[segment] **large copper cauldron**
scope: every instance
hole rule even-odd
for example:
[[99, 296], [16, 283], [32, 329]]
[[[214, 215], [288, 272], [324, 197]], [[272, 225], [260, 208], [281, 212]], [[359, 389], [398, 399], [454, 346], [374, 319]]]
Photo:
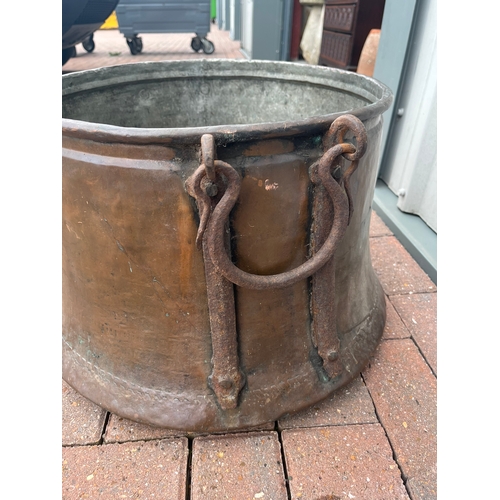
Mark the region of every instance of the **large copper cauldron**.
[[393, 99], [389, 90], [374, 79], [335, 69], [291, 63], [223, 60], [202, 60], [123, 65], [64, 75], [63, 85], [63, 378], [84, 396], [119, 416], [154, 425], [198, 432], [212, 432], [256, 426], [312, 405], [351, 380], [364, 366], [380, 340], [385, 320], [384, 294], [371, 266], [368, 242], [369, 222], [378, 162], [383, 113]]

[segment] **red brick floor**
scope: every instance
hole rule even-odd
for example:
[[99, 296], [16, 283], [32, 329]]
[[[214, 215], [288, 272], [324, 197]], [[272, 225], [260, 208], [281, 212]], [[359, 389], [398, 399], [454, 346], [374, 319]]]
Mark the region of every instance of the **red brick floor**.
[[[437, 498], [437, 402], [436, 287], [377, 215], [373, 213], [370, 231], [370, 244], [374, 268], [386, 293], [387, 319], [383, 339], [370, 364], [354, 381], [328, 399], [299, 414], [287, 417], [252, 431], [221, 435], [184, 435], [180, 432], [138, 424], [108, 413], [82, 397], [63, 382], [62, 455], [62, 499], [67, 500], [86, 498], [114, 499], [135, 498], [182, 500], [220, 499], [307, 500], [390, 500], [394, 499], [429, 500]], [[136, 61], [191, 58], [196, 57], [243, 58], [237, 43], [213, 26], [209, 37], [217, 48], [213, 55], [195, 54], [189, 46], [192, 35], [143, 35], [144, 52], [133, 57], [118, 30], [97, 31], [95, 35], [96, 50], [88, 55], [79, 45], [78, 56], [62, 67], [65, 72]]]

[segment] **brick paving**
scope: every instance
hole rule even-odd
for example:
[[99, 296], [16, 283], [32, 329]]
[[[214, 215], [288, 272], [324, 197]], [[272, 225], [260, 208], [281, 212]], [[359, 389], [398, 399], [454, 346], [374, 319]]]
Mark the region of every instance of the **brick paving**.
[[[437, 410], [437, 369], [436, 316], [437, 288], [377, 215], [373, 212], [370, 230], [370, 245], [374, 268], [386, 293], [387, 321], [382, 341], [368, 367], [351, 383], [324, 401], [296, 415], [286, 416], [258, 430], [220, 435], [191, 435], [135, 423], [106, 412], [79, 395], [63, 381], [62, 388], [62, 499], [67, 500], [86, 498], [114, 499], [137, 498], [180, 500], [221, 499], [248, 500], [258, 499], [271, 500], [311, 499], [316, 500], [431, 500], [437, 498], [436, 458]], [[95, 33], [96, 50], [89, 55], [79, 46], [78, 55], [63, 67], [64, 72], [144, 60], [160, 60], [200, 57], [224, 57], [243, 58], [238, 43], [231, 41], [227, 32], [220, 32], [214, 24], [208, 38], [214, 42], [216, 49], [213, 55], [195, 54], [189, 46], [192, 35], [143, 35], [144, 51], [141, 55], [131, 56], [122, 35], [116, 30], [102, 30]]]
[[334, 500], [347, 499], [387, 500], [408, 500], [409, 497], [398, 469], [397, 463], [393, 460], [392, 451], [381, 424], [365, 424], [363, 425], [348, 425], [314, 429], [306, 428], [284, 431], [282, 438], [290, 488], [291, 498], [305, 500], [330, 499]]
[[436, 378], [412, 339], [403, 339], [395, 341], [384, 341], [376, 352], [367, 370], [363, 371], [363, 376], [377, 411], [378, 418], [386, 432], [404, 480], [412, 479], [419, 489], [427, 491], [423, 498], [432, 498], [436, 496], [436, 466], [437, 456], [436, 429], [437, 383]]
[[240, 499], [244, 500], [261, 499], [286, 500], [288, 499], [281, 453], [281, 448], [277, 432], [251, 432], [249, 433], [235, 433], [231, 435], [202, 437], [195, 438], [193, 444], [191, 476], [191, 500], [197, 500]]
[[186, 479], [189, 449], [187, 438], [170, 439], [98, 446], [64, 447], [62, 453], [62, 498], [110, 498], [147, 498], [184, 499], [186, 494]]

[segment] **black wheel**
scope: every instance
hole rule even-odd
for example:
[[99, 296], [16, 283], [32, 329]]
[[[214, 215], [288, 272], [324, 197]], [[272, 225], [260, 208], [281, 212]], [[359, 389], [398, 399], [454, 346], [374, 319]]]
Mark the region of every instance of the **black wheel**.
[[130, 39], [127, 39], [126, 41], [132, 55], [135, 55], [139, 53], [138, 49], [134, 38]]
[[211, 54], [214, 52], [215, 48], [213, 43], [205, 38], [201, 39], [201, 40], [203, 51], [206, 54]]
[[198, 36], [193, 38], [191, 42], [191, 47], [193, 51], [198, 52], [202, 47], [202, 41]]
[[140, 54], [141, 53], [143, 49], [143, 45], [142, 38], [139, 37], [135, 37], [135, 41], [137, 50]]
[[64, 66], [70, 58], [75, 57], [76, 55], [76, 49], [73, 45], [73, 47], [62, 49], [62, 65]]
[[143, 47], [142, 39], [141, 38], [134, 35], [132, 38], [127, 38], [126, 41], [132, 55], [136, 55], [142, 51]]
[[90, 53], [94, 51], [95, 47], [95, 43], [93, 39], [93, 34], [91, 34], [87, 39], [82, 42], [82, 45], [85, 50]]

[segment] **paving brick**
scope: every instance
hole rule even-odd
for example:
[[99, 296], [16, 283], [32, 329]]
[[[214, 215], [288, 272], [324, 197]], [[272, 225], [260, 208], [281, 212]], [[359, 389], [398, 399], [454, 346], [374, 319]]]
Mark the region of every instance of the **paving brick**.
[[[111, 414], [110, 418], [106, 427], [106, 431], [104, 437], [104, 443], [125, 442], [143, 440], [161, 439], [161, 438], [181, 436], [192, 437], [207, 435], [207, 433], [195, 433], [172, 429], [156, 427], [139, 423]], [[245, 431], [266, 430], [273, 430], [275, 426], [274, 421], [270, 423], [248, 429]]]
[[425, 496], [414, 496], [412, 500], [436, 498], [436, 470], [437, 452], [436, 448], [437, 418], [437, 381], [433, 374], [411, 339], [383, 341], [367, 369], [362, 373], [375, 405], [378, 417], [386, 432], [405, 480], [410, 480], [414, 491], [426, 491]]
[[111, 414], [106, 429], [104, 440], [105, 443], [111, 443], [137, 441], [159, 439], [170, 437], [181, 436], [186, 434], [180, 431], [155, 427], [148, 425], [142, 424]]
[[370, 237], [389, 236], [393, 235], [392, 231], [389, 229], [380, 217], [376, 212], [372, 210], [371, 214], [370, 229], [369, 233]]
[[378, 424], [338, 426], [308, 429], [283, 430], [282, 439], [290, 490], [292, 499], [309, 500], [347, 500], [351, 499], [366, 500], [409, 500], [408, 495], [402, 481], [397, 464], [393, 461], [391, 448], [382, 427]]
[[382, 339], [408, 338], [411, 336], [410, 332], [405, 325], [391, 302], [387, 297], [386, 300], [386, 309], [387, 313], [386, 322]]
[[370, 247], [373, 266], [378, 277], [386, 294], [390, 296], [392, 295], [435, 291], [436, 287], [427, 275], [401, 244], [394, 236], [383, 236], [385, 237], [370, 238]]
[[107, 412], [82, 396], [66, 383], [62, 380], [62, 442], [63, 446], [96, 444], [100, 441], [103, 431]]
[[432, 500], [437, 498], [436, 489], [436, 484], [434, 480], [430, 481], [418, 480], [411, 478], [407, 481], [406, 486], [412, 500], [414, 499], [417, 500], [419, 499], [424, 500]]
[[277, 432], [259, 432], [195, 438], [193, 444], [191, 492], [191, 500], [220, 500], [224, 499], [239, 500], [288, 500], [281, 457], [281, 450]]
[[283, 418], [278, 421], [278, 425], [280, 429], [284, 429], [302, 427], [311, 427], [368, 423], [373, 423], [378, 422], [370, 395], [360, 376], [357, 376], [351, 383], [337, 391], [331, 396], [325, 400], [314, 405], [310, 408], [297, 414], [288, 416]]
[[391, 301], [399, 315], [410, 332], [413, 338], [431, 367], [435, 374], [437, 374], [437, 293], [427, 293], [423, 294], [418, 294], [395, 296], [391, 296]]
[[188, 452], [188, 438], [176, 438], [176, 439], [94, 446], [63, 448], [62, 485], [62, 500], [69, 500], [86, 498], [91, 499], [98, 498], [104, 500], [126, 498], [185, 500]]

